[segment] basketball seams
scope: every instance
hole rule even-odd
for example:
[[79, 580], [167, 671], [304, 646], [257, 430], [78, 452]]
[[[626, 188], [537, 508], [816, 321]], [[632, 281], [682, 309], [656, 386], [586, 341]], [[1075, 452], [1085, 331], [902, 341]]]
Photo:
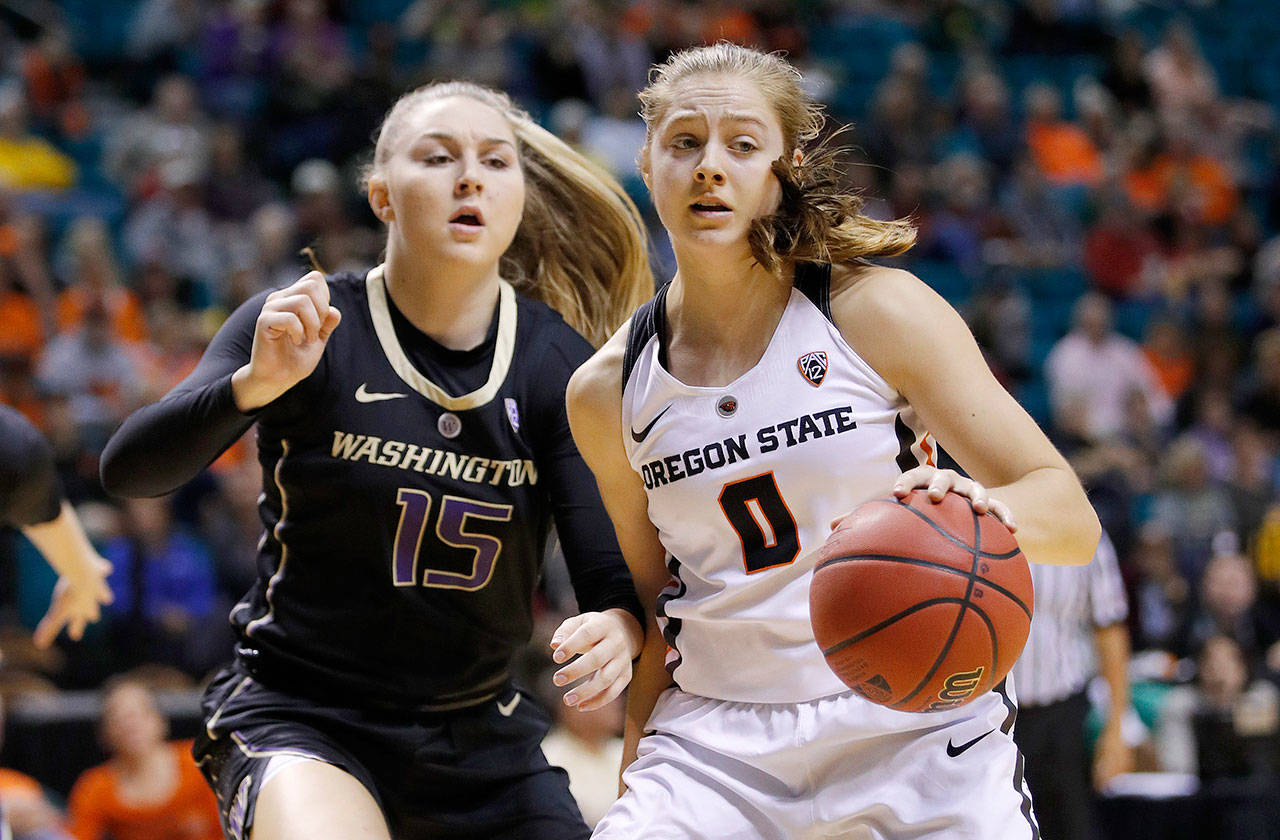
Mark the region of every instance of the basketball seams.
[[[966, 612], [969, 607], [979, 562], [981, 558], [981, 533], [977, 513], [970, 507], [974, 528], [974, 545], [965, 547], [972, 552], [972, 566], [963, 601], [951, 631], [938, 656], [927, 673], [912, 691], [895, 704], [890, 708], [900, 708], [916, 697], [931, 681], [944, 661], [958, 635]], [[928, 517], [922, 517], [929, 521]]]
[[[924, 512], [912, 506], [907, 502], [891, 497], [884, 497], [869, 500], [868, 504], [872, 502], [887, 502], [906, 509], [926, 523], [940, 535], [949, 541], [968, 552], [978, 550], [975, 546], [969, 544], [959, 537], [953, 534], [938, 524]], [[1012, 551], [1003, 553], [980, 552], [980, 556], [990, 559], [1008, 559], [1014, 557], [1020, 552], [1020, 548], [1016, 547]], [[975, 543], [979, 542], [978, 536], [980, 529], [976, 520], [975, 522]]]
[[824, 655], [832, 655], [875, 634], [889, 626], [926, 608], [942, 604], [953, 604], [962, 606], [964, 601], [962, 597], [951, 596], [949, 597], [940, 597], [918, 602], [893, 616], [889, 617], [851, 637], [823, 650]]
[[[1033, 613], [1024, 601], [1007, 588], [980, 574], [973, 574], [941, 562], [919, 558], [896, 555], [861, 553], [860, 554], [846, 555], [826, 559], [815, 567], [814, 574], [829, 566], [841, 563], [865, 560], [907, 564], [940, 570], [951, 574], [968, 578], [1003, 595], [1019, 607], [1030, 619]], [[1019, 551], [1010, 556], [1001, 559], [1010, 559], [1016, 557]], [[984, 559], [994, 559], [990, 555], [982, 554]]]

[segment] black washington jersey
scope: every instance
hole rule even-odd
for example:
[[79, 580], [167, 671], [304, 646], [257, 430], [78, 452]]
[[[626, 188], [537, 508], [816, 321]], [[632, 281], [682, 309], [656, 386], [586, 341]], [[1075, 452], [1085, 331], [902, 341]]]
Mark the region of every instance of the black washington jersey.
[[[491, 363], [478, 388], [456, 397], [414, 365], [401, 341], [383, 279], [380, 266], [364, 276], [345, 274], [329, 278], [331, 301], [343, 314], [314, 373], [258, 414], [258, 449], [265, 484], [259, 508], [265, 528], [258, 556], [258, 582], [230, 614], [240, 636], [239, 658], [251, 671], [288, 689], [342, 697], [357, 705], [445, 708], [470, 704], [494, 694], [507, 679], [508, 659], [532, 632], [532, 598], [553, 514], [582, 610], [621, 606], [638, 613], [638, 603], [592, 477], [572, 444], [564, 409], [564, 389], [570, 374], [591, 352], [590, 345], [543, 304], [518, 296], [504, 281], [489, 341]], [[194, 375], [152, 409], [162, 411], [170, 399], [198, 404], [230, 400], [230, 373], [248, 361], [260, 298], [240, 308], [218, 334]], [[149, 434], [166, 438], [163, 421], [140, 416], [128, 420], [104, 455], [104, 482], [118, 492], [155, 491], [128, 476], [130, 455]], [[206, 407], [201, 425], [217, 427], [227, 412]], [[162, 442], [202, 445], [187, 434]], [[154, 444], [146, 458], [164, 461]], [[240, 414], [240, 429], [253, 420]]]

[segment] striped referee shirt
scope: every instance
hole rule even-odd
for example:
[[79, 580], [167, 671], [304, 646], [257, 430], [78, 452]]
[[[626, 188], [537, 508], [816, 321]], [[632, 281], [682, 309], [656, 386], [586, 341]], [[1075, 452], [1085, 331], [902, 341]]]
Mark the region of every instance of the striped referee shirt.
[[1084, 566], [1057, 566], [1032, 563], [1030, 567], [1034, 589], [1034, 613], [1026, 646], [1012, 669], [1019, 705], [1042, 706], [1062, 700], [1082, 690], [1098, 670], [1094, 629], [1126, 620], [1128, 612], [1127, 600], [1114, 546], [1104, 531], [1091, 563]]

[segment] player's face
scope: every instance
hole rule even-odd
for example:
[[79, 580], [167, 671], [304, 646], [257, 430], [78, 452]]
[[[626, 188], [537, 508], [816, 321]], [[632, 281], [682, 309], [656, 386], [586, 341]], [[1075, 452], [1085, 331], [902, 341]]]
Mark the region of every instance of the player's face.
[[495, 266], [512, 241], [521, 220], [525, 198], [525, 186], [514, 133], [506, 118], [492, 107], [467, 97], [453, 97], [422, 104], [403, 117], [405, 124], [397, 128], [395, 144], [383, 169], [371, 179], [370, 202], [410, 249], [424, 256]]
[[699, 75], [680, 83], [673, 92], [674, 105], [657, 124], [643, 156], [642, 170], [660, 217], [677, 246], [723, 246], [745, 244], [752, 219], [774, 212], [780, 200], [780, 186], [770, 164], [784, 153], [782, 131], [775, 112], [755, 83], [727, 75]]

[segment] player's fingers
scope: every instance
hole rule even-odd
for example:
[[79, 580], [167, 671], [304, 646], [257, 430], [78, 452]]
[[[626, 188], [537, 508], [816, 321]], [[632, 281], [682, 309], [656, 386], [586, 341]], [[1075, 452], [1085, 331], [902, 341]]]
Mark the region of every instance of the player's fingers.
[[595, 671], [610, 662], [611, 658], [597, 647], [580, 656], [572, 662], [557, 671], [553, 676], [553, 683], [559, 686], [567, 685]]
[[33, 635], [33, 641], [38, 648], [47, 648], [54, 642], [66, 622], [65, 605], [56, 597], [46, 614], [39, 623]]
[[74, 641], [79, 641], [82, 639], [86, 625], [86, 622], [83, 617], [73, 617], [69, 623], [68, 628], [69, 637]]
[[989, 498], [986, 488], [978, 482], [971, 480], [966, 482], [962, 479], [956, 483], [955, 491], [967, 496], [974, 510], [979, 514], [985, 514], [989, 509]]
[[[272, 311], [293, 313], [303, 325], [307, 341], [314, 341], [318, 339], [324, 316], [315, 304], [312, 298], [306, 295], [293, 295], [272, 304]], [[326, 303], [324, 313], [327, 313], [328, 307]]]
[[937, 468], [924, 465], [907, 471], [898, 477], [893, 488], [894, 495], [900, 498], [904, 497], [912, 490], [926, 485], [931, 477], [937, 472]]
[[303, 344], [306, 337], [305, 329], [300, 319], [294, 313], [285, 311], [269, 311], [264, 310], [258, 321], [259, 328], [269, 340], [289, 339], [295, 346]]
[[577, 628], [585, 621], [585, 615], [575, 615], [563, 621], [553, 634], [550, 643], [553, 653], [553, 659], [558, 662], [562, 662], [569, 657], [568, 651], [562, 653], [560, 649], [566, 639], [570, 637]]
[[557, 654], [563, 653], [565, 659], [572, 655], [585, 653], [593, 648], [607, 636], [607, 628], [604, 622], [593, 620], [598, 614], [589, 614], [585, 619], [576, 629], [563, 640], [557, 649]]
[[952, 489], [955, 483], [956, 474], [949, 470], [937, 470], [929, 480], [927, 487], [927, 495], [932, 502], [940, 502], [948, 491]]
[[95, 600], [102, 605], [111, 605], [114, 601], [114, 594], [105, 580], [99, 583], [94, 594]]
[[[607, 693], [618, 682], [623, 670], [622, 665], [611, 662], [594, 674], [591, 679], [568, 692], [564, 698], [567, 705], [576, 706], [581, 710], [585, 711], [595, 707], [602, 694]], [[589, 707], [582, 704], [594, 704]]]
[[321, 341], [327, 341], [330, 336], [340, 323], [341, 317], [341, 313], [336, 307], [330, 306], [319, 331], [319, 337]]
[[1004, 502], [993, 498], [989, 500], [989, 510], [994, 515], [1012, 532], [1016, 532], [1017, 527], [1010, 509]]
[[630, 681], [630, 674], [626, 674], [626, 679], [617, 679], [604, 690], [592, 698], [579, 701], [576, 705], [577, 711], [587, 712], [602, 708], [615, 700], [626, 688]]

